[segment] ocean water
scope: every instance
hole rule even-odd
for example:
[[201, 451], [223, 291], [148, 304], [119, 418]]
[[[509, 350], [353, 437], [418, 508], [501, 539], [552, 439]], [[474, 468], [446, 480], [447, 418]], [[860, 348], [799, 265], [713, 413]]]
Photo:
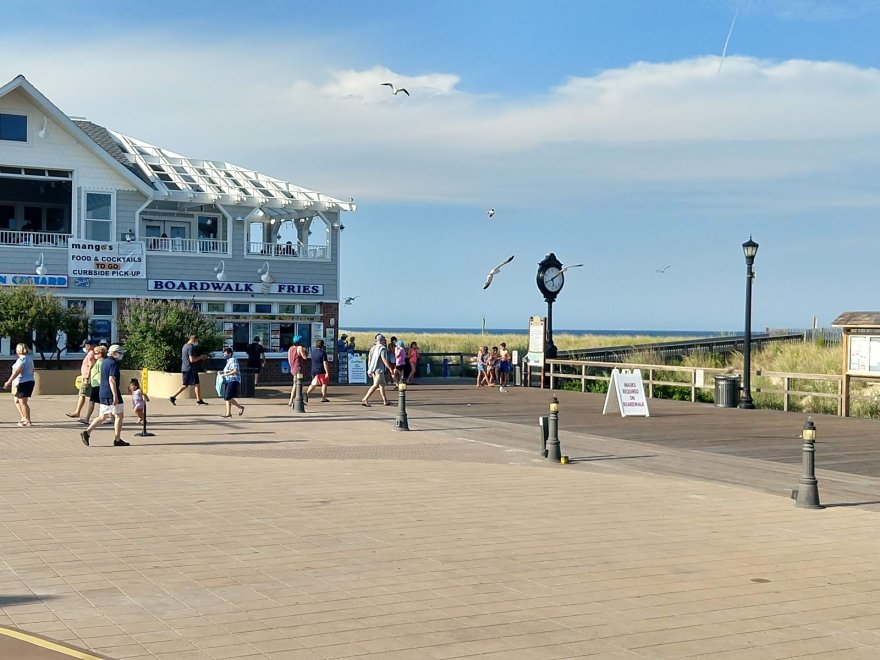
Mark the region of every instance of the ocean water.
[[[713, 337], [738, 333], [730, 331], [688, 330], [628, 330], [614, 329], [610, 330], [590, 329], [566, 329], [554, 328], [554, 335], [564, 334], [581, 335], [620, 336], [680, 337]], [[482, 331], [478, 328], [400, 327], [393, 327], [386, 331], [402, 334], [425, 333], [438, 334], [482, 335]], [[510, 328], [494, 328], [486, 327], [486, 334], [528, 334], [528, 327]], [[346, 332], [364, 332], [376, 330], [376, 327], [359, 327], [345, 326]]]

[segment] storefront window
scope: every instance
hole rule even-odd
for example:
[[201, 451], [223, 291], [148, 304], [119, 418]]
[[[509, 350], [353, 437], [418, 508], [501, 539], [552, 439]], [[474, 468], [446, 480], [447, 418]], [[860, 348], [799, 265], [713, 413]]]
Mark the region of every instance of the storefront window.
[[207, 313], [220, 313], [225, 312], [225, 303], [219, 302], [207, 302]]

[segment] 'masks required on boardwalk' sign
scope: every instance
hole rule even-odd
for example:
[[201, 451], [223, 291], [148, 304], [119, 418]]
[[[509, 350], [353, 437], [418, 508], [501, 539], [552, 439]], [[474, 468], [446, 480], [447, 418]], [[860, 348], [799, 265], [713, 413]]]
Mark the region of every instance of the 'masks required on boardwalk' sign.
[[622, 416], [643, 416], [648, 417], [649, 413], [640, 370], [619, 369], [615, 368], [612, 372], [603, 412], [605, 414], [616, 406]]

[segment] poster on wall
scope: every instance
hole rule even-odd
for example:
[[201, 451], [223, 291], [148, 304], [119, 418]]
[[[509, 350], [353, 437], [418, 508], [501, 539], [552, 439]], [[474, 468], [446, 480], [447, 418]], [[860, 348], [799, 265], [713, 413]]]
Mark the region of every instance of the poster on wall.
[[366, 361], [365, 359], [354, 354], [348, 354], [348, 383], [353, 384], [367, 384], [367, 374]]
[[108, 242], [74, 239], [69, 242], [68, 251], [68, 275], [80, 278], [117, 279], [128, 278], [146, 278], [145, 248], [143, 242]]
[[339, 384], [348, 384], [348, 358], [349, 354], [346, 352], [342, 352], [338, 354], [338, 373], [337, 380]]

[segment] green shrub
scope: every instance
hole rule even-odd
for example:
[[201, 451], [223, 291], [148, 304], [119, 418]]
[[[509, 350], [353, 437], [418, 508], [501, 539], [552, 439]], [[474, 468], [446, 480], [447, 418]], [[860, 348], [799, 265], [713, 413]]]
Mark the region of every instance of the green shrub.
[[124, 302], [120, 315], [120, 334], [126, 347], [122, 365], [126, 368], [146, 369], [170, 372], [180, 371], [181, 348], [194, 333], [199, 339], [200, 353], [207, 353], [220, 350], [223, 345], [223, 336], [215, 328], [214, 321], [184, 301], [166, 301], [131, 299]]

